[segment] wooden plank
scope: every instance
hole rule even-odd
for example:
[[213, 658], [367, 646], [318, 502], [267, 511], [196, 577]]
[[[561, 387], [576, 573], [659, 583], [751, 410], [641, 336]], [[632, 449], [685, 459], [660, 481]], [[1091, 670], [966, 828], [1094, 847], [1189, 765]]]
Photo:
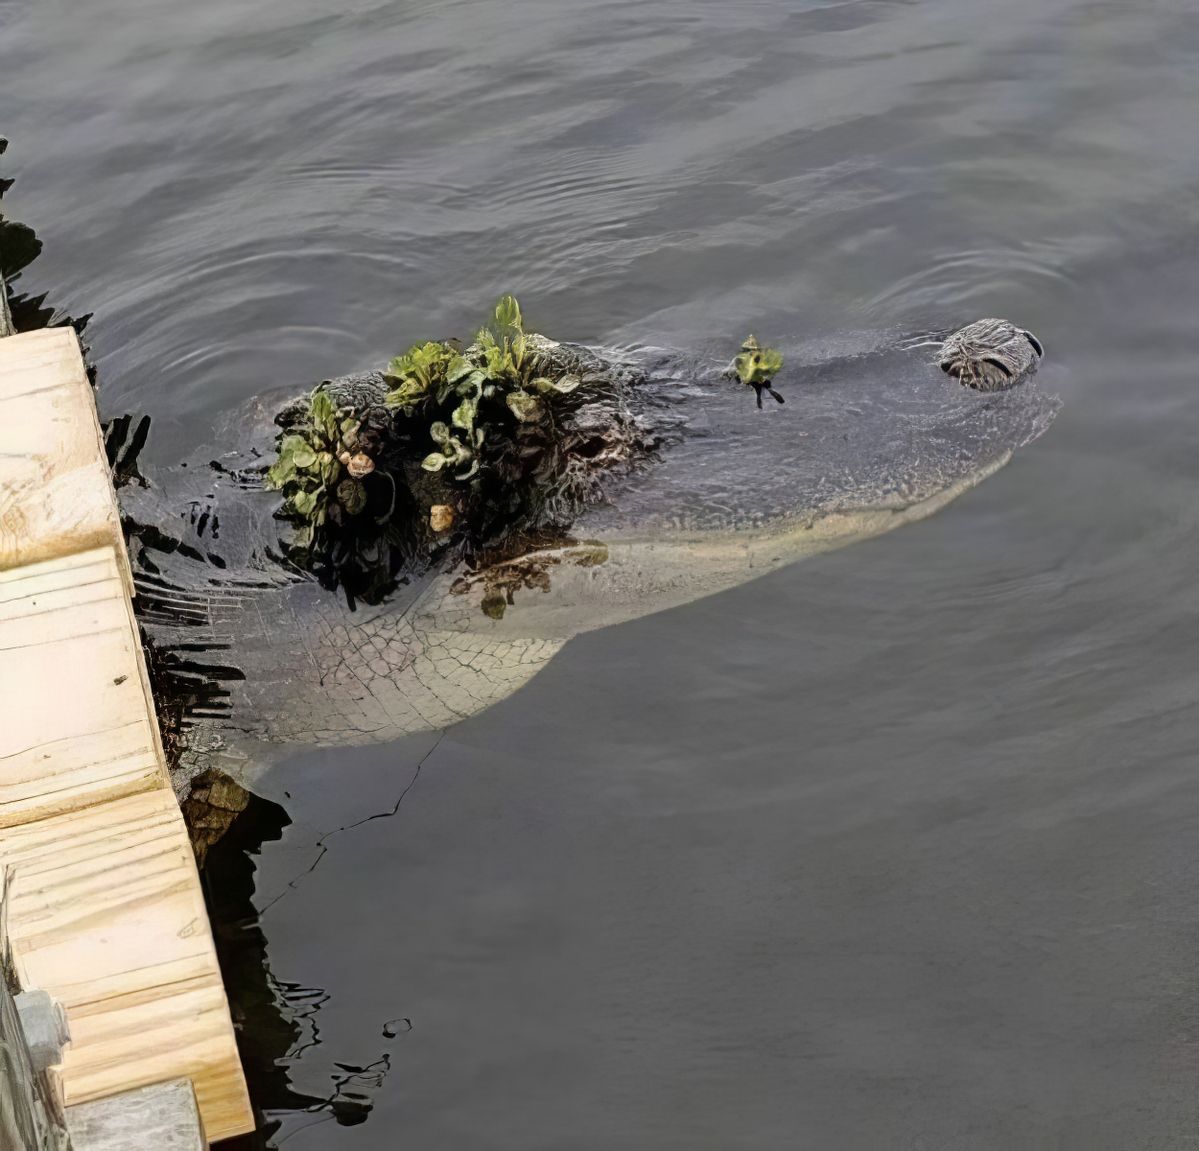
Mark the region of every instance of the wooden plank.
[[66, 1117], [73, 1151], [206, 1151], [207, 1144], [204, 1138], [192, 1086], [187, 1080], [175, 1080], [142, 1088], [71, 1108]]
[[33, 563], [108, 544], [117, 548], [127, 590], [133, 595], [133, 582], [124, 553], [120, 519], [91, 388], [77, 336], [71, 328], [52, 328], [0, 338], [0, 570]]
[[169, 1078], [191, 1079], [209, 1141], [253, 1130], [254, 1124], [189, 839], [173, 793], [158, 789], [0, 831], [0, 859], [13, 870], [9, 929], [16, 968], [23, 986], [42, 987], [66, 1005], [73, 1039], [61, 1069], [67, 1104], [72, 1105]]
[[4, 699], [4, 721], [0, 728], [0, 828], [42, 818], [151, 788], [169, 787], [138, 631], [112, 546], [0, 573], [0, 699]]

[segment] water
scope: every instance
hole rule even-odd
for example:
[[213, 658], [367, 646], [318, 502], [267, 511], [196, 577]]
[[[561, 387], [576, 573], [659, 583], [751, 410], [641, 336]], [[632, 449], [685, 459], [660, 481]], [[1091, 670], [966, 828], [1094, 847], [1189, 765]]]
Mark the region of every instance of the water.
[[753, 329], [808, 337], [1006, 315], [1040, 334], [1050, 355], [1041, 380], [1066, 400], [1054, 429], [1001, 473], [930, 521], [684, 608], [576, 639], [518, 695], [446, 733], [382, 747], [298, 755], [264, 780], [270, 837], [252, 859], [228, 850], [227, 934], [248, 911], [251, 861], [261, 922], [230, 974], [261, 1050], [253, 1084], [288, 1150], [393, 1148], [1157, 1148], [1193, 1146], [1199, 1117], [1195, 950], [1199, 943], [1196, 610], [1194, 302], [1199, 294], [1199, 10], [1182, 0], [1130, 5], [1062, 0], [716, 4], [681, 0], [195, 4], [0, 0], [0, 127], [11, 137], [9, 213], [36, 226], [48, 248], [24, 282], [92, 321], [105, 412], [153, 411], [148, 467], [175, 460], [242, 397], [378, 363], [416, 335], [463, 332], [497, 291], [514, 289], [539, 326], [580, 340], [678, 345]]

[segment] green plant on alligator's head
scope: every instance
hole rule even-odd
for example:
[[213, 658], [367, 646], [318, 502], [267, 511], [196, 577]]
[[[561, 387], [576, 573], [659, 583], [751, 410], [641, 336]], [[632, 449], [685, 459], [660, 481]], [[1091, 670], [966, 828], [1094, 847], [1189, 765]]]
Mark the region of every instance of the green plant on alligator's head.
[[494, 455], [496, 433], [509, 433], [547, 424], [552, 416], [544, 398], [572, 393], [582, 382], [574, 375], [543, 376], [534, 342], [525, 332], [520, 307], [514, 296], [505, 295], [496, 303], [490, 322], [478, 331], [474, 343], [463, 352], [448, 342], [416, 345], [390, 363], [387, 374], [393, 383], [386, 402], [402, 411], [407, 420], [427, 420], [427, 434], [433, 448], [420, 462], [424, 470], [463, 483], [475, 480], [486, 456]]
[[296, 547], [311, 549], [320, 542], [327, 526], [339, 524], [345, 517], [358, 516], [367, 506], [367, 495], [363, 480], [376, 468], [373, 459], [361, 450], [359, 439], [361, 421], [357, 414], [340, 410], [322, 385], [311, 394], [305, 420], [282, 437], [277, 460], [267, 472], [266, 485], [284, 494], [283, 513], [301, 521], [292, 544]]
[[387, 405], [405, 410], [410, 415], [430, 397], [444, 396], [449, 371], [462, 356], [449, 342], [427, 342], [414, 345], [401, 355], [391, 359], [385, 373], [392, 385], [387, 397]]
[[376, 377], [321, 385], [307, 400], [282, 412], [278, 458], [266, 474], [267, 485], [284, 493], [280, 514], [298, 529], [286, 547], [292, 557], [329, 586], [343, 586], [349, 595], [375, 603], [411, 565], [424, 563], [447, 551], [469, 556], [527, 530], [552, 529], [585, 485], [586, 468], [573, 453], [580, 440], [572, 429], [570, 395], [583, 384], [576, 355], [526, 329], [516, 298], [503, 296], [469, 348], [448, 340], [417, 343], [388, 364], [381, 389]]
[[740, 352], [734, 359], [731, 373], [743, 384], [755, 389], [758, 408], [762, 407], [762, 392], [766, 391], [780, 404], [786, 401], [772, 386], [773, 379], [783, 367], [783, 355], [774, 348], [762, 348], [754, 335], [750, 334], [743, 343]]

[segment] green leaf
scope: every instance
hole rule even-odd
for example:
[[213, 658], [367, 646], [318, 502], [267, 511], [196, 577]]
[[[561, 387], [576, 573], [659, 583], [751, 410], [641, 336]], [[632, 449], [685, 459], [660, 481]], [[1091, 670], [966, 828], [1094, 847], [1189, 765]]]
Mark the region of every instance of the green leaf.
[[393, 407], [409, 407], [425, 397], [428, 390], [427, 386], [417, 379], [409, 377], [403, 380], [387, 394], [386, 401], [387, 405]]
[[521, 329], [522, 325], [522, 317], [518, 302], [513, 295], [506, 294], [497, 301], [494, 311], [495, 320], [500, 329], [510, 328]]
[[583, 381], [577, 376], [567, 374], [554, 381], [552, 385], [554, 390], [562, 394], [569, 394], [578, 388]]
[[267, 487], [276, 490], [281, 489], [296, 476], [296, 470], [291, 455], [279, 459], [268, 471], [265, 482]]
[[523, 423], [530, 423], [538, 421], [543, 413], [541, 402], [537, 397], [522, 390], [507, 394], [506, 399], [507, 405], [517, 420]]
[[310, 403], [310, 418], [314, 427], [323, 432], [331, 439], [337, 436], [337, 414], [335, 406], [330, 396], [325, 391], [318, 388], [313, 394]]
[[422, 461], [421, 466], [424, 470], [431, 472], [439, 472], [446, 466], [449, 461], [443, 453], [439, 452], [434, 452], [425, 457]]
[[295, 530], [292, 541], [293, 546], [300, 548], [310, 548], [313, 541], [313, 528], [309, 525], [305, 525]]
[[465, 400], [456, 408], [452, 415], [451, 419], [454, 426], [468, 432], [473, 429], [477, 411], [477, 402], [473, 397]]
[[364, 484], [354, 478], [346, 478], [339, 483], [336, 490], [338, 500], [349, 514], [356, 515], [363, 511], [367, 503], [367, 492]]
[[494, 343], [484, 348], [485, 372], [487, 378], [494, 380], [503, 380], [508, 373], [507, 368], [510, 358], [504, 348]]
[[546, 394], [555, 389], [555, 382], [547, 377], [535, 377], [527, 386], [542, 394]]
[[317, 501], [317, 494], [311, 491], [301, 490], [296, 492], [292, 498], [292, 503], [297, 513], [307, 516], [310, 516], [316, 507]]
[[317, 462], [317, 454], [306, 442], [292, 452], [292, 461], [297, 468], [305, 469], [310, 468]]
[[433, 441], [444, 446], [448, 444], [451, 438], [451, 433], [449, 428], [443, 421], [436, 421], [430, 427], [429, 432]]
[[[393, 358], [389, 363], [386, 374], [391, 378], [406, 382], [411, 381], [426, 389], [444, 383], [448, 370], [461, 358], [457, 349], [444, 342], [431, 341], [423, 344], [413, 344], [403, 355]], [[410, 401], [396, 400], [392, 406], [401, 406]]]
[[458, 355], [457, 359], [452, 362], [446, 376], [447, 382], [457, 384], [476, 371], [474, 364], [464, 356]]
[[323, 485], [331, 487], [340, 470], [341, 466], [339, 461], [329, 452], [321, 452], [318, 459], [319, 474]]

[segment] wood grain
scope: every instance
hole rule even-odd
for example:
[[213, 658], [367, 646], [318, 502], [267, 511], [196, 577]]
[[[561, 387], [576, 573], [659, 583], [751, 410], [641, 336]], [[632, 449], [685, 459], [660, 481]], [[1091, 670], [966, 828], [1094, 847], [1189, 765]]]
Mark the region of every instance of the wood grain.
[[138, 634], [114, 549], [110, 546], [0, 573], [0, 799], [0, 827], [42, 818], [150, 788], [169, 787]]
[[192, 1080], [208, 1139], [213, 1141], [253, 1129], [253, 1120], [187, 831], [172, 792], [158, 789], [0, 831], [0, 856], [13, 871], [8, 928], [21, 985], [43, 987], [66, 1006], [73, 1038], [61, 1071], [68, 1106], [173, 1077]]
[[77, 336], [71, 328], [52, 328], [0, 338], [0, 570], [41, 561], [108, 544], [118, 549], [123, 578], [131, 596], [133, 584], [124, 552], [120, 521], [92, 393]]

